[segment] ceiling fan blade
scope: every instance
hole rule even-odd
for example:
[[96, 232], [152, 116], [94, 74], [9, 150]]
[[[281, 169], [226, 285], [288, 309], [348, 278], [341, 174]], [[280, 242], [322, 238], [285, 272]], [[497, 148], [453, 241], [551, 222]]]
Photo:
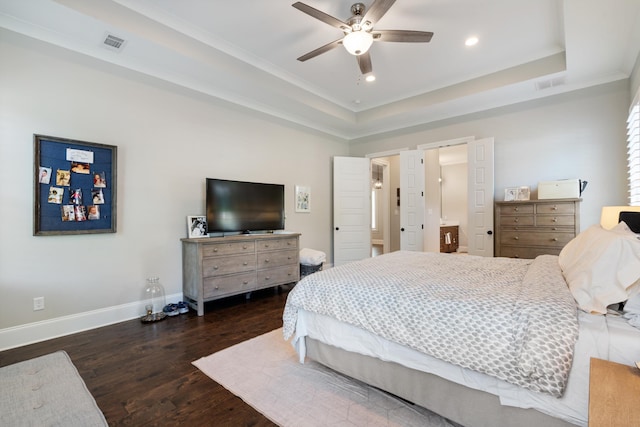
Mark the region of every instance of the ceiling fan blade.
[[395, 2], [397, 0], [376, 0], [370, 7], [366, 12], [363, 18], [362, 22], [364, 23], [368, 21], [370, 23], [369, 25], [373, 26], [378, 20], [382, 18], [385, 14]]
[[407, 30], [377, 30], [372, 32], [374, 40], [386, 42], [430, 42], [431, 39], [434, 33], [430, 32]]
[[296, 59], [303, 62], [309, 59], [313, 58], [330, 50], [342, 44], [342, 38], [341, 38], [318, 48]]
[[297, 9], [321, 21], [339, 29], [342, 31], [351, 31], [351, 27], [346, 23], [317, 9], [300, 2], [297, 2], [291, 5]]
[[363, 54], [362, 55], [356, 56], [356, 58], [362, 74], [365, 75], [372, 72], [372, 64], [370, 54], [371, 53], [367, 52]]

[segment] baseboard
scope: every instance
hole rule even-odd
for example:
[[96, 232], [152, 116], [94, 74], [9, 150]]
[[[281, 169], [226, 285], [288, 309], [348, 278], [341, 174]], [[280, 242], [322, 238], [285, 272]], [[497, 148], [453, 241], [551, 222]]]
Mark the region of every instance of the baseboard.
[[[143, 314], [144, 301], [137, 301], [131, 303], [65, 316], [8, 328], [0, 329], [0, 351], [35, 343], [92, 329], [137, 318]], [[183, 300], [182, 293], [165, 296], [168, 302]]]

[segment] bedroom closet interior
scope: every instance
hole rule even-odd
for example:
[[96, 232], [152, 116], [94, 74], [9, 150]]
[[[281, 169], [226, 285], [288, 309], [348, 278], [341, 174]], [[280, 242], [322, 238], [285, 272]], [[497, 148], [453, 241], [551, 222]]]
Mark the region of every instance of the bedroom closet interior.
[[[453, 146], [436, 148], [425, 150], [434, 153], [438, 163], [433, 165], [427, 164], [425, 170], [429, 167], [437, 168], [437, 182], [430, 184], [425, 181], [425, 214], [440, 217], [441, 233], [424, 233], [424, 251], [466, 253], [468, 241], [467, 230], [468, 205], [467, 200], [467, 188], [468, 164], [466, 143]], [[385, 157], [371, 158], [371, 193], [372, 211], [371, 252], [372, 256], [400, 250], [400, 207], [398, 203], [400, 183], [400, 167], [399, 154]], [[427, 179], [434, 174], [425, 173]], [[441, 248], [443, 242], [447, 247]]]

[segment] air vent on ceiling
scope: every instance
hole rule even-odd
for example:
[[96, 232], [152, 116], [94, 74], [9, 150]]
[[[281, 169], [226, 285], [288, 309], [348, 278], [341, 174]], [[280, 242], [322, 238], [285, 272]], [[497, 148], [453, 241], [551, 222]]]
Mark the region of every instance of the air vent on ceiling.
[[110, 50], [117, 51], [121, 51], [126, 43], [125, 39], [106, 33], [103, 42], [103, 47], [104, 47]]
[[566, 84], [566, 80], [565, 76], [562, 76], [550, 79], [536, 82], [536, 89], [539, 90], [543, 90], [559, 86]]

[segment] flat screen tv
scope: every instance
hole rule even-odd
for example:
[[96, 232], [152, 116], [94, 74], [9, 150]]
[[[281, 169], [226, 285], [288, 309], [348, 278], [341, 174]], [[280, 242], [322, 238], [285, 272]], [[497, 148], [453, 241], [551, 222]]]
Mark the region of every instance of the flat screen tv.
[[247, 233], [261, 231], [271, 231], [284, 229], [285, 216], [284, 201], [284, 185], [226, 180], [206, 178], [206, 209], [207, 225], [209, 233], [239, 232]]

